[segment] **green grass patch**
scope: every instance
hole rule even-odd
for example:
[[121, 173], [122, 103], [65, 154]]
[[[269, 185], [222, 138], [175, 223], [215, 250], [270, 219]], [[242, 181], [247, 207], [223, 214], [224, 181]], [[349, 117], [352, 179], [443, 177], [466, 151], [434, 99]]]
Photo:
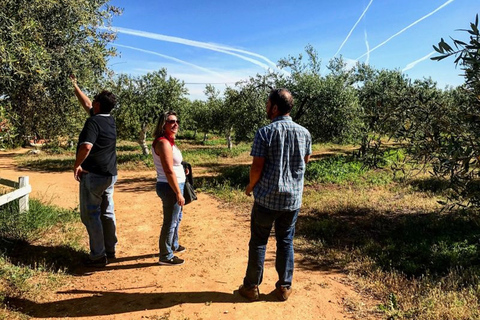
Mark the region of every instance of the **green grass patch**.
[[342, 183], [358, 181], [367, 171], [363, 166], [363, 164], [359, 161], [350, 160], [350, 158], [346, 156], [333, 156], [314, 161], [308, 162], [305, 174], [305, 178], [308, 182], [321, 183], [329, 183], [342, 184]]
[[250, 152], [250, 146], [246, 144], [242, 144], [235, 146], [231, 149], [224, 147], [195, 148], [192, 148], [185, 144], [185, 145], [181, 144], [180, 148], [182, 151], [182, 155], [186, 161], [198, 166], [214, 162], [216, 163], [220, 159], [233, 159], [239, 156]]
[[45, 205], [34, 199], [30, 199], [29, 204], [29, 210], [22, 213], [18, 213], [18, 201], [14, 201], [0, 207], [0, 237], [27, 240], [31, 240], [41, 235], [41, 232], [46, 230], [52, 227], [58, 223], [66, 223], [78, 220], [78, 214], [75, 210], [62, 209], [57, 207]]
[[151, 154], [147, 155], [143, 155], [139, 150], [139, 153], [121, 153], [117, 154], [117, 161], [119, 170], [142, 170], [154, 168], [153, 157]]
[[21, 297], [29, 299], [35, 299], [45, 291], [55, 289], [62, 284], [68, 273], [72, 272], [86, 255], [84, 249], [80, 246], [78, 229], [79, 221], [79, 214], [75, 211], [44, 204], [34, 199], [29, 200], [29, 210], [22, 213], [18, 212], [18, 201], [14, 201], [0, 207], [0, 245], [2, 249], [0, 256], [0, 318], [11, 319], [22, 319], [24, 315], [9, 309], [6, 302], [13, 298]]
[[116, 147], [117, 152], [133, 152], [133, 151], [141, 153], [141, 146], [137, 143], [133, 144], [123, 144], [117, 145], [117, 149]]
[[350, 156], [346, 155], [339, 155], [335, 156], [328, 156], [318, 160], [309, 161], [305, 174], [305, 179], [307, 184], [335, 184], [342, 185], [346, 184], [367, 185], [377, 185], [375, 186], [390, 184], [393, 180], [393, 173], [388, 169], [369, 169], [364, 166], [363, 162], [354, 159]]

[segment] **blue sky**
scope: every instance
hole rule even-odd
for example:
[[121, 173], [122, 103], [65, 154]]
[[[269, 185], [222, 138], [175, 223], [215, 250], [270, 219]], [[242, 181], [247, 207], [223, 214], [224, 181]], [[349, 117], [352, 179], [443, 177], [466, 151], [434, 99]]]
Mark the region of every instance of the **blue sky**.
[[378, 69], [400, 69], [412, 79], [432, 78], [442, 88], [463, 83], [460, 69], [456, 69], [452, 58], [439, 62], [428, 59], [433, 53], [432, 45], [436, 45], [442, 37], [448, 39], [452, 37], [467, 40], [466, 34], [455, 30], [469, 28], [480, 8], [480, 0], [369, 0], [313, 1], [229, 0], [215, 1], [171, 0], [167, 1], [151, 0], [112, 0], [109, 4], [124, 8], [124, 13], [113, 20], [113, 27], [118, 36], [114, 43], [120, 55], [110, 61], [109, 65], [116, 73], [127, 73], [135, 77], [165, 67], [170, 75], [184, 81], [192, 99], [204, 99], [203, 91], [206, 83], [213, 83], [221, 92], [227, 86], [234, 86], [235, 82], [258, 74], [264, 74], [267, 68], [274, 68], [279, 59], [304, 53], [306, 45], [311, 45], [317, 50], [324, 68], [333, 57], [341, 55], [349, 62], [366, 62]]

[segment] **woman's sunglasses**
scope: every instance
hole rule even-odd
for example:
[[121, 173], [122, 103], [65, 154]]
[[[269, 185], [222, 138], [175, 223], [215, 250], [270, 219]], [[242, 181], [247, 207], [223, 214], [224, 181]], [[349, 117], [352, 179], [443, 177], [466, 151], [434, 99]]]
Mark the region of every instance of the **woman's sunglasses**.
[[176, 119], [178, 120], [174, 120], [172, 119], [170, 120], [166, 120], [166, 123], [171, 124], [177, 123], [178, 125], [180, 124], [180, 120]]

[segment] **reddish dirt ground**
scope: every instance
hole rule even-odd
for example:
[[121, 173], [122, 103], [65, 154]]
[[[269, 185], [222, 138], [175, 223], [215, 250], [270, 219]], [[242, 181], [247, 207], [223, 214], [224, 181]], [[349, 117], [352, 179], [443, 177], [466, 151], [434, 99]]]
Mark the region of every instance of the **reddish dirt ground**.
[[[198, 200], [185, 207], [180, 236], [181, 242], [188, 250], [178, 255], [187, 260], [183, 266], [158, 266], [158, 237], [161, 221], [161, 203], [154, 190], [155, 174], [153, 170], [142, 172], [120, 171], [114, 195], [118, 230], [117, 260], [103, 269], [81, 270], [58, 291], [48, 292], [32, 301], [24, 303], [23, 311], [34, 318], [43, 319], [254, 319], [351, 319], [355, 317], [348, 310], [347, 304], [363, 305], [365, 309], [376, 303], [360, 295], [346, 284], [346, 276], [334, 270], [319, 270], [306, 263], [300, 254], [296, 253], [293, 293], [287, 302], [278, 302], [272, 294], [277, 277], [274, 266], [275, 247], [274, 238], [270, 239], [266, 258], [264, 280], [260, 287], [261, 297], [259, 302], [249, 303], [240, 296], [237, 290], [242, 281], [246, 266], [249, 235], [249, 213], [226, 206], [207, 194], [198, 194]], [[13, 151], [0, 151], [0, 177], [17, 181], [19, 176], [28, 175], [33, 189], [31, 196], [65, 208], [74, 208], [78, 206], [78, 185], [71, 172], [51, 173], [19, 169], [15, 166], [13, 158], [16, 154], [27, 151], [22, 149]]]

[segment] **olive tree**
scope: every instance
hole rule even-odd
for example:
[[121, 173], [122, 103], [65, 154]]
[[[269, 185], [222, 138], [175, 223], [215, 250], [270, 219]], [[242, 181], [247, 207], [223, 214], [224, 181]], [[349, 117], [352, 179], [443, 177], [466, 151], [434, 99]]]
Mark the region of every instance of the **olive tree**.
[[0, 5], [0, 104], [6, 109], [8, 120], [16, 134], [16, 142], [32, 135], [48, 138], [75, 131], [71, 129], [79, 123], [78, 105], [72, 101], [73, 94], [68, 78], [71, 73], [75, 74], [84, 87], [88, 87], [93, 79], [102, 77], [106, 70], [108, 58], [115, 54], [114, 50], [107, 47], [108, 43], [115, 39], [115, 35], [103, 27], [110, 25], [113, 16], [120, 13], [120, 10], [108, 4], [108, 0], [85, 0], [81, 1], [69, 0], [3, 0]]
[[360, 120], [361, 112], [355, 90], [351, 85], [353, 75], [353, 71], [347, 68], [346, 64], [341, 58], [330, 61], [327, 67], [328, 71], [325, 75], [321, 75], [321, 62], [318, 57], [318, 53], [310, 46], [306, 46], [306, 60], [302, 54], [297, 57], [289, 57], [280, 61], [280, 66], [291, 69], [290, 77], [278, 77], [275, 85], [285, 87], [291, 91], [295, 100], [295, 107], [292, 113], [293, 119], [308, 129], [314, 140], [326, 142], [344, 142], [351, 141], [356, 137]]
[[187, 91], [182, 81], [168, 75], [166, 69], [160, 69], [159, 71], [151, 72], [139, 77], [133, 77], [125, 75], [120, 75], [116, 80], [115, 91], [118, 96], [118, 107], [114, 112], [117, 123], [117, 128], [121, 136], [128, 137], [135, 135], [144, 155], [149, 155], [149, 149], [146, 142], [148, 134], [156, 123], [161, 113], [170, 110], [177, 110], [181, 109]]
[[479, 175], [480, 143], [480, 36], [478, 25], [478, 13], [474, 22], [470, 23], [470, 29], [462, 29], [468, 36], [469, 40], [462, 40], [452, 39], [453, 45], [448, 44], [443, 38], [434, 49], [440, 54], [432, 60], [441, 60], [452, 56], [456, 57], [454, 63], [464, 71], [465, 84], [455, 92], [455, 98], [458, 111], [455, 113], [454, 122], [448, 131], [442, 132], [443, 143], [436, 148], [437, 159], [435, 163], [435, 173], [443, 177], [448, 177], [454, 192], [452, 199], [458, 204], [480, 207], [480, 190], [478, 182]]

